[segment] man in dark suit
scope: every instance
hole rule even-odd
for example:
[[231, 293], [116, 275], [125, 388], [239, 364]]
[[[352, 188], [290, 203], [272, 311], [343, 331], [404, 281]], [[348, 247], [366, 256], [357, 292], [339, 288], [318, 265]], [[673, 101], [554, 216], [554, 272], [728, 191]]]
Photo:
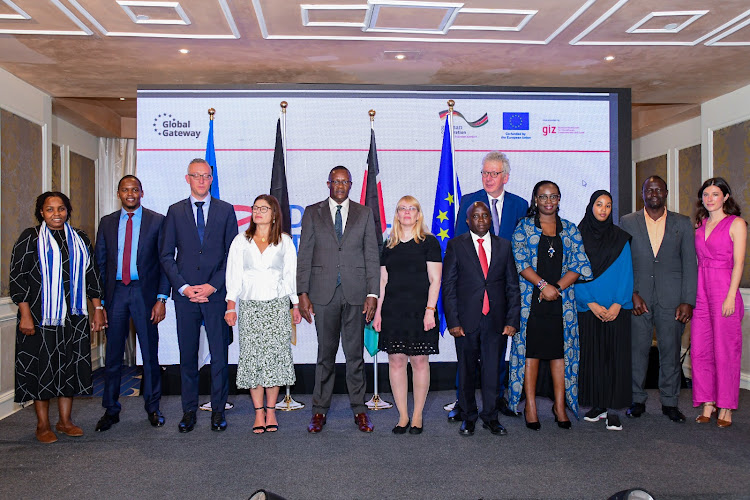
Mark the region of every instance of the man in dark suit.
[[[499, 378], [498, 367], [505, 350], [507, 339], [518, 331], [520, 324], [520, 293], [518, 277], [509, 241], [491, 234], [492, 218], [489, 208], [482, 202], [475, 202], [467, 211], [467, 224], [471, 231], [449, 240], [444, 259], [442, 281], [442, 295], [447, 325], [450, 333], [455, 339], [460, 374], [459, 403], [462, 410], [460, 433], [464, 435], [473, 435], [478, 415], [483, 421], [483, 427], [488, 429], [494, 434], [504, 435], [508, 433], [498, 420], [497, 398]], [[478, 414], [475, 394], [474, 375], [481, 358], [480, 368], [483, 406], [482, 412]]]
[[366, 412], [364, 362], [363, 357], [365, 321], [371, 321], [376, 309], [379, 290], [380, 266], [378, 251], [378, 234], [371, 209], [349, 200], [348, 195], [352, 185], [350, 172], [344, 166], [337, 166], [330, 171], [328, 179], [329, 196], [326, 200], [306, 207], [301, 224], [301, 235], [298, 252], [297, 279], [300, 314], [310, 323], [314, 314], [318, 341], [318, 351], [311, 421], [308, 427], [309, 432], [316, 433], [322, 430], [330, 404], [334, 383], [335, 358], [340, 339], [346, 359], [346, 378], [351, 406], [359, 431], [372, 432], [373, 426]]
[[161, 375], [158, 357], [158, 323], [165, 318], [165, 303], [170, 291], [169, 283], [160, 266], [158, 247], [164, 216], [140, 206], [143, 193], [141, 181], [133, 175], [126, 175], [119, 181], [117, 195], [121, 202], [122, 209], [101, 218], [96, 241], [95, 254], [104, 289], [104, 306], [108, 323], [106, 348], [105, 379], [102, 402], [105, 412], [94, 429], [98, 432], [106, 431], [118, 422], [121, 408], [119, 401], [122, 360], [132, 318], [139, 341], [143, 363], [142, 394], [148, 418], [153, 427], [164, 426], [165, 420], [159, 408], [161, 393]]
[[[528, 203], [522, 198], [504, 190], [505, 185], [509, 182], [510, 163], [506, 155], [498, 151], [492, 151], [483, 158], [481, 172], [483, 189], [466, 195], [462, 196], [459, 208], [455, 231], [456, 236], [468, 232], [470, 228], [463, 216], [471, 205], [477, 202], [483, 202], [490, 208], [492, 217], [492, 226], [489, 231], [497, 236], [510, 240], [518, 221], [527, 215]], [[507, 365], [504, 352], [500, 359], [498, 372], [499, 376], [497, 403], [499, 411], [506, 416], [517, 417], [516, 413], [509, 409], [507, 400], [504, 395], [507, 370]], [[461, 408], [455, 405], [453, 409], [449, 414], [449, 420], [454, 421], [460, 420]], [[461, 385], [457, 376], [457, 387]]]
[[632, 342], [633, 403], [626, 413], [627, 417], [636, 418], [645, 412], [646, 393], [644, 387], [653, 332], [655, 327], [659, 353], [659, 384], [662, 412], [675, 422], [685, 422], [685, 416], [677, 409], [681, 380], [681, 367], [680, 360], [681, 338], [686, 323], [690, 320], [696, 299], [697, 277], [697, 267], [693, 227], [688, 217], [667, 210], [665, 206], [668, 194], [666, 182], [658, 176], [651, 176], [642, 185], [643, 209], [621, 218], [621, 227], [633, 236], [631, 244], [634, 275]]
[[238, 232], [237, 219], [232, 205], [210, 196], [209, 192], [213, 176], [211, 168], [203, 159], [198, 158], [191, 161], [185, 178], [191, 189], [190, 197], [174, 204], [169, 208], [164, 225], [160, 248], [161, 263], [173, 289], [180, 357], [182, 403], [184, 415], [178, 427], [180, 432], [190, 432], [195, 426], [199, 392], [198, 353], [201, 323], [205, 325], [211, 360], [211, 405], [212, 409], [211, 428], [216, 431], [224, 431], [227, 425], [224, 410], [228, 395], [228, 346], [232, 341], [231, 330], [227, 329], [223, 317], [226, 310], [225, 298], [226, 294], [225, 282], [226, 260], [231, 243]]

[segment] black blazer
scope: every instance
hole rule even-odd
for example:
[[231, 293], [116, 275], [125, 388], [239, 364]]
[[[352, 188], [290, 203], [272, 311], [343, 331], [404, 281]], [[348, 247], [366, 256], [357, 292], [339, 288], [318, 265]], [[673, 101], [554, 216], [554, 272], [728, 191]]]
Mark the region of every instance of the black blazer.
[[[224, 301], [226, 294], [225, 284], [226, 260], [232, 241], [239, 232], [234, 208], [231, 204], [215, 198], [211, 199], [202, 246], [199, 237], [189, 197], [170, 206], [164, 222], [160, 246], [160, 256], [161, 264], [173, 289], [173, 300], [178, 301], [190, 301], [178, 292], [183, 285], [195, 285], [210, 283], [217, 291], [208, 297], [210, 302]], [[178, 253], [175, 259], [175, 249]]]
[[[139, 280], [146, 307], [152, 308], [157, 299], [157, 294], [170, 295], [170, 286], [167, 277], [160, 266], [158, 246], [165, 216], [143, 207], [136, 259]], [[114, 294], [118, 262], [118, 232], [121, 209], [101, 218], [97, 235], [95, 250], [96, 262], [101, 276], [104, 293], [105, 307], [111, 307]]]
[[471, 236], [471, 232], [467, 232], [452, 239], [448, 242], [443, 264], [442, 281], [442, 300], [448, 328], [461, 326], [466, 333], [478, 330], [482, 314], [483, 298], [486, 290], [490, 304], [490, 311], [488, 315], [492, 322], [492, 329], [500, 334], [507, 325], [519, 330], [521, 308], [519, 282], [510, 242], [489, 233], [485, 236], [491, 239], [491, 260], [488, 267], [488, 275], [485, 279]]

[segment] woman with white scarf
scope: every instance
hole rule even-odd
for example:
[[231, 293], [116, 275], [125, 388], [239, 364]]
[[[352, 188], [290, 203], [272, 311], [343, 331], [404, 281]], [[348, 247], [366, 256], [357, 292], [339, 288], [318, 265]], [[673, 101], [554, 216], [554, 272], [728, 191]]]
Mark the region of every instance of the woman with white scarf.
[[[83, 430], [71, 421], [72, 399], [75, 394], [91, 394], [92, 388], [90, 350], [90, 331], [101, 331], [107, 322], [100, 298], [102, 293], [99, 275], [94, 262], [92, 245], [87, 235], [81, 230], [72, 228], [68, 222], [72, 211], [71, 202], [65, 194], [58, 192], [45, 192], [37, 198], [34, 214], [41, 225], [24, 230], [13, 248], [10, 267], [10, 296], [18, 306], [18, 318], [16, 344], [15, 402], [21, 403], [34, 400], [37, 419], [36, 438], [43, 443], [57, 442], [57, 437], [51, 428], [49, 418], [50, 398], [58, 397], [59, 420], [55, 427], [58, 432], [74, 437], [83, 436]], [[87, 296], [94, 305], [93, 318], [89, 318]]]

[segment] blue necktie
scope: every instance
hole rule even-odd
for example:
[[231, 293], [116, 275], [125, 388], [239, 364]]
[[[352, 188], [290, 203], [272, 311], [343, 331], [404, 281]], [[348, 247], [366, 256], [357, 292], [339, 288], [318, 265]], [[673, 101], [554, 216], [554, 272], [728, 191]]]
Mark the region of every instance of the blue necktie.
[[491, 202], [492, 205], [491, 210], [491, 214], [493, 221], [493, 231], [496, 236], [499, 236], [500, 226], [500, 220], [497, 208], [498, 199], [492, 199]]
[[[337, 238], [340, 244], [343, 234], [343, 227], [341, 211], [342, 206], [337, 204], [337, 210], [335, 216], [335, 221], [334, 226]], [[336, 286], [338, 287], [341, 283], [341, 276], [340, 271], [337, 274], [337, 281]]]
[[204, 213], [202, 208], [205, 202], [195, 202], [197, 209], [197, 229], [200, 241], [202, 246], [204, 236], [205, 226]]

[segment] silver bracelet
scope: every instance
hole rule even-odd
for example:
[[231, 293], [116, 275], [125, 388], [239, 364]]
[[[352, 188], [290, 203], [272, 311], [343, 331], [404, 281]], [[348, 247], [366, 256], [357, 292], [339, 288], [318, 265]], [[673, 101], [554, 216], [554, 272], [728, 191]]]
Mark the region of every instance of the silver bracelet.
[[104, 310], [104, 307], [102, 306], [96, 306], [95, 309], [98, 310]]
[[225, 311], [225, 315], [229, 313], [236, 313], [236, 310], [234, 309], [229, 309]]

